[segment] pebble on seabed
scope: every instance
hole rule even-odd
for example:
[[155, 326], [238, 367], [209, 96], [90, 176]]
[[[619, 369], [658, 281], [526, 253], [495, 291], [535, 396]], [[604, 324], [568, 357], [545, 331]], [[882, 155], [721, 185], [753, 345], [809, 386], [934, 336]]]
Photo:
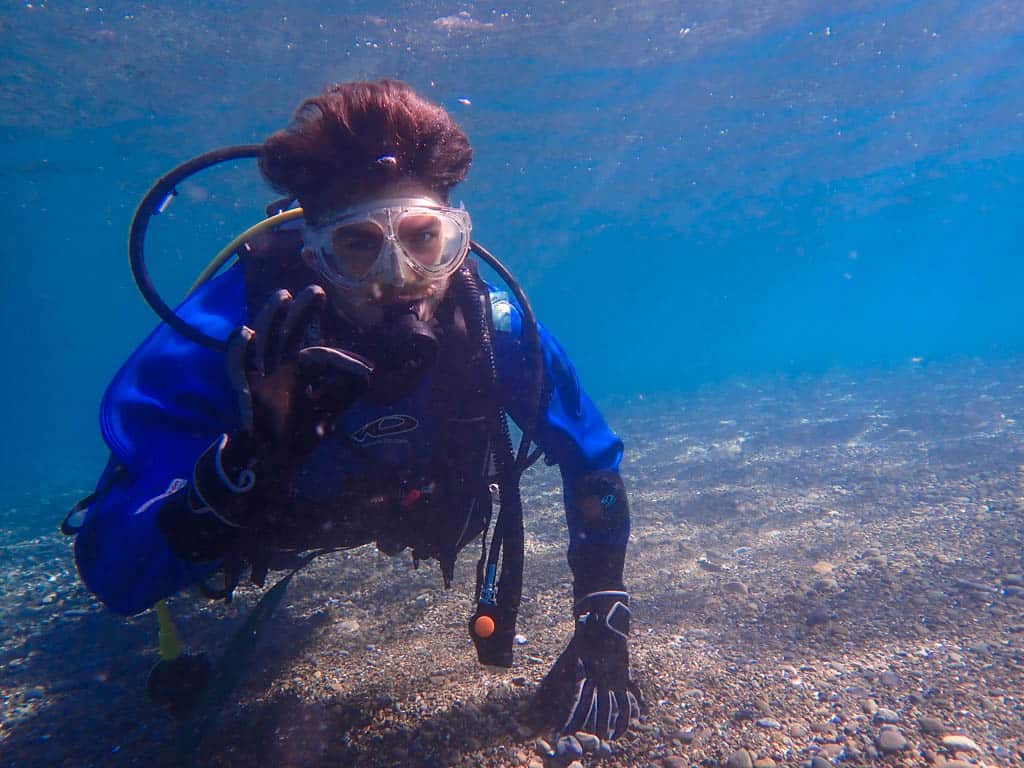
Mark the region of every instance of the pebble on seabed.
[[595, 735], [583, 732], [576, 732], [576, 738], [585, 753], [591, 753], [596, 751], [600, 744], [600, 739]]
[[747, 750], [741, 748], [733, 752], [729, 757], [726, 764], [727, 768], [752, 768], [753, 764], [750, 756]]
[[556, 746], [556, 752], [560, 758], [567, 759], [582, 757], [583, 749], [580, 743], [574, 735], [570, 734], [558, 739]]
[[908, 746], [907, 740], [899, 729], [893, 726], [886, 726], [881, 729], [876, 739], [876, 745], [883, 753], [890, 754], [905, 750]]
[[884, 708], [878, 708], [873, 714], [873, 722], [877, 724], [894, 724], [899, 722], [900, 720], [899, 714], [890, 709]]
[[940, 719], [928, 716], [921, 716], [918, 721], [921, 731], [928, 734], [935, 735], [944, 735], [948, 729]]
[[942, 742], [943, 746], [953, 752], [981, 752], [980, 747], [971, 739], [962, 735], [947, 735], [942, 738]]

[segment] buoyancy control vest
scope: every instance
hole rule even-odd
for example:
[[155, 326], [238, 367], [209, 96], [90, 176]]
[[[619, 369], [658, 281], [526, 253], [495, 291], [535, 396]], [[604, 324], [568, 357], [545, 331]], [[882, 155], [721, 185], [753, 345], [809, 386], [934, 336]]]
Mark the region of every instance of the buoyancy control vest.
[[[371, 456], [368, 471], [347, 479], [345, 489], [323, 514], [330, 515], [335, 538], [325, 537], [320, 522], [291, 519], [299, 535], [292, 539], [292, 548], [301, 549], [337, 545], [350, 547], [373, 541], [382, 552], [393, 555], [410, 548], [415, 561], [437, 559], [446, 588], [451, 585], [457, 554], [489, 527], [492, 508], [491, 497], [498, 487], [491, 482], [493, 441], [490, 429], [497, 398], [486, 349], [480, 349], [479, 332], [471, 333], [474, 312], [464, 305], [471, 294], [461, 282], [477, 278], [475, 264], [470, 261], [452, 280], [455, 284], [438, 307], [430, 326], [438, 341], [437, 363], [420, 375], [429, 376], [428, 422], [433, 425], [429, 455], [407, 467], [375, 466]], [[282, 287], [295, 294], [318, 279], [299, 257], [302, 237], [296, 229], [263, 232], [239, 252], [245, 279], [248, 316], [254, 317], [271, 294]], [[377, 351], [371, 338], [351, 327], [334, 328], [339, 345], [372, 359]], [[368, 458], [351, 439], [344, 438], [348, 448], [364, 459]]]

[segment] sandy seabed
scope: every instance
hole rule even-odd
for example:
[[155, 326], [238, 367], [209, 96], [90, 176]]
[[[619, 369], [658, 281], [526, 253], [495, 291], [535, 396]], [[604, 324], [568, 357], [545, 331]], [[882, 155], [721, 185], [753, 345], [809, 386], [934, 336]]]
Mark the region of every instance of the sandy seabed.
[[[633, 597], [632, 660], [645, 699], [643, 719], [625, 738], [580, 756], [545, 754], [554, 736], [524, 726], [532, 691], [571, 635], [570, 590], [559, 476], [550, 467], [531, 470], [523, 485], [527, 512], [527, 563], [516, 667], [499, 671], [480, 668], [466, 633], [477, 547], [464, 551], [453, 590], [443, 592], [436, 564], [384, 557], [371, 548], [324, 557], [296, 576], [236, 694], [201, 743], [199, 765], [564, 767], [570, 764], [616, 766], [909, 766], [1024, 766], [1024, 365], [962, 362], [864, 375], [737, 383], [685, 397], [650, 397], [610, 406], [606, 416], [628, 445], [623, 470], [631, 494], [633, 533], [626, 574]], [[58, 523], [67, 497], [0, 510], [3, 595], [0, 605], [0, 766], [176, 766], [173, 723], [146, 698], [143, 681], [156, 658], [153, 615], [122, 620], [103, 611], [76, 581], [69, 540], [38, 530], [45, 506]], [[230, 606], [181, 595], [169, 602], [188, 645], [216, 654], [261, 593], [245, 585]]]

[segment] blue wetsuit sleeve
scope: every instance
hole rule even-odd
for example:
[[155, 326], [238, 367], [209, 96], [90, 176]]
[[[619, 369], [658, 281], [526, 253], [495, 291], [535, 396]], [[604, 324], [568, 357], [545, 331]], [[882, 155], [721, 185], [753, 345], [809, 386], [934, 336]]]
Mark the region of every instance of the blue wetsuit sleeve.
[[[618, 470], [623, 450], [622, 442], [610, 429], [596, 406], [582, 389], [575, 369], [566, 352], [541, 323], [539, 331], [544, 366], [543, 383], [546, 398], [537, 422], [534, 440], [544, 451], [550, 463], [557, 464], [565, 475], [571, 478], [590, 472]], [[501, 393], [508, 413], [518, 425], [522, 425], [529, 407], [534, 377], [531, 371], [522, 329], [522, 319], [519, 309], [495, 293], [492, 297], [492, 312], [495, 322], [495, 349]]]
[[[233, 431], [239, 423], [237, 405], [226, 375], [223, 355], [186, 340], [162, 323], [137, 349], [112, 380], [101, 405], [100, 420], [103, 436], [111, 451], [111, 459], [97, 487], [103, 489], [89, 508], [75, 543], [75, 558], [82, 580], [111, 610], [128, 616], [146, 609], [153, 603], [210, 574], [220, 564], [185, 562], [168, 548], [156, 526], [156, 513], [162, 504], [178, 501], [197, 457], [220, 433]], [[214, 337], [225, 338], [244, 318], [244, 291], [240, 271], [236, 268], [210, 282], [179, 308], [179, 314]], [[116, 478], [108, 483], [117, 466]]]
[[[557, 464], [561, 472], [569, 538], [569, 559], [579, 589], [621, 588], [621, 569], [630, 529], [628, 511], [611, 521], [585, 514], [584, 496], [595, 487], [593, 478], [613, 477], [617, 480], [623, 449], [622, 441], [612, 431], [595, 405], [582, 389], [574, 366], [558, 341], [540, 324], [539, 332], [543, 358], [545, 399], [538, 419], [534, 440], [544, 451], [549, 462]], [[492, 314], [495, 324], [495, 349], [500, 387], [508, 413], [519, 426], [524, 423], [534, 379], [528, 362], [520, 310], [496, 293], [492, 295]], [[609, 562], [613, 567], [590, 568], [588, 563]], [[622, 508], [629, 510], [623, 497]]]

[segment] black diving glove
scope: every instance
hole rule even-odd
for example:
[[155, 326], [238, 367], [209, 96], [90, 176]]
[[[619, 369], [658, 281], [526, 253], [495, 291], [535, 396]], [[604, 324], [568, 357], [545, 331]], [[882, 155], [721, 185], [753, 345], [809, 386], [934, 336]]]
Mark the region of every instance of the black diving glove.
[[271, 296], [257, 316], [252, 328], [242, 325], [228, 342], [227, 359], [228, 374], [238, 398], [243, 437], [262, 459], [278, 466], [291, 466], [308, 455], [333, 428], [338, 415], [368, 390], [374, 366], [354, 353], [320, 344], [320, 321], [327, 295], [320, 286], [310, 285], [293, 298], [287, 290], [280, 290]]
[[238, 397], [242, 428], [233, 433], [220, 435], [197, 459], [183, 504], [166, 504], [158, 511], [157, 524], [169, 545], [179, 554], [189, 560], [212, 559], [221, 555], [240, 528], [258, 531], [269, 526], [267, 516], [275, 514], [275, 501], [285, 496], [292, 471], [334, 428], [338, 416], [367, 391], [373, 371], [372, 364], [355, 354], [319, 344], [319, 323], [327, 296], [320, 286], [310, 285], [294, 297], [285, 289], [272, 294], [250, 327], [243, 325], [230, 337], [227, 352], [228, 376]]
[[577, 616], [574, 636], [541, 684], [537, 699], [539, 706], [535, 714], [550, 720], [553, 715], [558, 716], [563, 734], [584, 731], [605, 739], [616, 739], [624, 734], [632, 721], [639, 718], [640, 691], [629, 675], [628, 637], [630, 620], [629, 595], [625, 591], [607, 590], [588, 594], [574, 607]]

